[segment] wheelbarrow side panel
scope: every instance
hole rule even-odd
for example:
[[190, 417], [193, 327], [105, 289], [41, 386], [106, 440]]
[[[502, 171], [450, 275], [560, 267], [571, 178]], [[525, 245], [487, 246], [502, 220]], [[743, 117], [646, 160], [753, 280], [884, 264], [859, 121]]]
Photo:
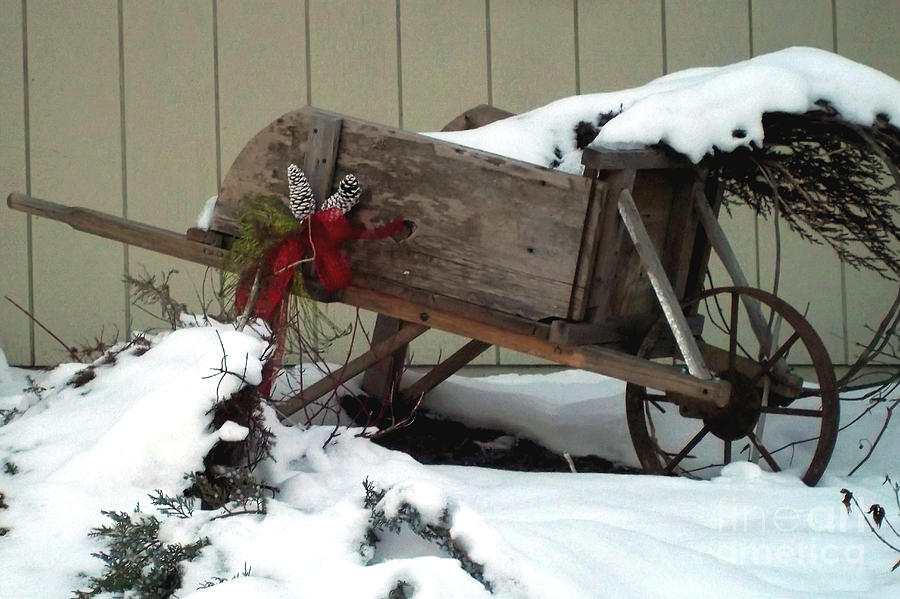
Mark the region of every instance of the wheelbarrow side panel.
[[[343, 175], [354, 173], [366, 189], [358, 207], [349, 214], [354, 223], [370, 227], [385, 223], [400, 214], [414, 225], [413, 233], [406, 240], [367, 240], [348, 244], [347, 253], [355, 272], [366, 275], [355, 282], [377, 290], [395, 289], [400, 285], [535, 320], [552, 317], [564, 318], [585, 308], [572, 303], [586, 301], [586, 284], [575, 280], [592, 183], [584, 177], [569, 175], [344, 116], [331, 188], [333, 192]], [[318, 117], [329, 114], [308, 108], [283, 115], [249, 142], [226, 175], [211, 228], [233, 235], [238, 206], [246, 196], [256, 194], [276, 195], [287, 203], [286, 167], [291, 163], [308, 164], [309, 132]]]

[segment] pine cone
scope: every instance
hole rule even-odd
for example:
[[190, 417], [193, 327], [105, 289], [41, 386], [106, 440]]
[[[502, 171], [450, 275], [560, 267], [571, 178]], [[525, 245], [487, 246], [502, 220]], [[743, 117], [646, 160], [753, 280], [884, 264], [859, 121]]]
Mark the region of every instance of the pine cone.
[[291, 212], [297, 220], [302, 221], [309, 217], [315, 211], [315, 201], [308, 181], [305, 175], [299, 167], [295, 164], [290, 164], [288, 168], [288, 176], [290, 207]]
[[361, 190], [359, 182], [355, 175], [349, 174], [343, 178], [339, 185], [338, 191], [328, 198], [321, 208], [324, 210], [335, 208], [340, 209], [342, 213], [346, 213], [354, 207], [358, 202], [361, 194]]

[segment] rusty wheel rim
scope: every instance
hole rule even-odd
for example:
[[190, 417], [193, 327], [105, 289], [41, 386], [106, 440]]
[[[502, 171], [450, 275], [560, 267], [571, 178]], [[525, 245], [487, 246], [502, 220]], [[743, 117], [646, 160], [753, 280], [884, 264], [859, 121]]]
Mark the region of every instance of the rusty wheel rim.
[[[720, 328], [719, 340], [706, 348], [715, 355], [709, 369], [733, 384], [730, 406], [711, 414], [708, 408], [678, 408], [686, 402], [681, 396], [660, 393], [629, 383], [626, 388], [626, 413], [629, 430], [638, 459], [645, 471], [660, 474], [679, 474], [701, 478], [714, 475], [726, 464], [754, 457], [761, 467], [774, 471], [789, 469], [797, 472], [806, 485], [815, 485], [824, 473], [834, 447], [839, 425], [839, 408], [833, 366], [822, 341], [804, 316], [778, 297], [761, 290], [743, 287], [728, 287], [707, 290], [685, 305], [685, 312], [708, 308], [705, 334], [714, 326]], [[781, 322], [779, 334], [771, 348], [759, 347], [746, 322], [746, 299], [756, 300], [772, 323]], [[808, 358], [810, 378], [805, 379], [818, 387], [817, 391], [798, 390], [796, 375], [779, 371], [778, 358], [793, 356]], [[638, 357], [646, 357], [666, 328], [663, 322], [652, 329], [638, 351]], [[762, 439], [760, 421], [771, 434]]]

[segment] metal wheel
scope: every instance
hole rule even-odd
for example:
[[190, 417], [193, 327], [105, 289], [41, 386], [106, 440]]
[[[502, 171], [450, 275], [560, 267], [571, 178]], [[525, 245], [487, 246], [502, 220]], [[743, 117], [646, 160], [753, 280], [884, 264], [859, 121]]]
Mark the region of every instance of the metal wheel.
[[[754, 460], [767, 470], [796, 472], [807, 485], [814, 485], [820, 479], [831, 456], [839, 426], [839, 406], [832, 363], [821, 340], [803, 316], [784, 301], [767, 292], [745, 287], [728, 287], [705, 291], [685, 308], [706, 310], [706, 332], [716, 328], [719, 339], [715, 345], [699, 343], [710, 371], [733, 384], [729, 403], [722, 409], [686, 396], [657, 391], [628, 383], [626, 390], [626, 408], [629, 430], [636, 453], [644, 469], [648, 472], [703, 477], [713, 476], [725, 465], [734, 461]], [[745, 302], [757, 300], [768, 321], [770, 343], [760, 342], [752, 332]], [[666, 324], [662, 323], [651, 330], [638, 352], [639, 357], [652, 357]], [[786, 364], [803, 364], [804, 381]], [[676, 363], [683, 363], [678, 355]]]

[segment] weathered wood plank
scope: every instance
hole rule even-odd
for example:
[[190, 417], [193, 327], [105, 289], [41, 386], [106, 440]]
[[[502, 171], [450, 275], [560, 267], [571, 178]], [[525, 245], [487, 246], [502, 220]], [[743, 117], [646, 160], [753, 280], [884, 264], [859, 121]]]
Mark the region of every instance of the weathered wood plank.
[[414, 323], [408, 323], [392, 336], [379, 343], [374, 344], [369, 351], [352, 360], [342, 367], [309, 386], [300, 393], [274, 406], [283, 417], [288, 417], [325, 394], [335, 389], [364, 370], [389, 356], [394, 352], [425, 332], [429, 327]]
[[582, 157], [582, 164], [586, 167], [598, 170], [610, 170], [633, 169], [637, 170], [654, 169], [689, 168], [693, 166], [687, 158], [678, 154], [658, 148], [650, 148], [635, 150], [597, 151], [589, 148], [584, 150]]
[[442, 382], [465, 366], [489, 348], [491, 344], [477, 340], [471, 340], [449, 357], [433, 368], [425, 375], [420, 378], [407, 388], [402, 391], [399, 397], [400, 410], [412, 408], [421, 396], [429, 392]]
[[303, 169], [310, 184], [317, 206], [321, 206], [330, 194], [332, 186], [342, 126], [342, 119], [323, 114], [318, 114], [313, 117], [310, 127], [308, 142], [309, 149], [306, 153], [303, 165]]
[[553, 362], [587, 370], [663, 391], [686, 394], [699, 399], [707, 399], [721, 405], [728, 401], [730, 386], [726, 381], [702, 380], [683, 373], [679, 369], [642, 359], [621, 351], [599, 346], [562, 346], [534, 336], [524, 335], [486, 323], [475, 321], [460, 315], [433, 309], [423, 311], [422, 306], [395, 296], [386, 295], [376, 291], [351, 287], [342, 292], [343, 302], [412, 322], [427, 323], [429, 326], [549, 360]]
[[[366, 190], [359, 206], [350, 214], [355, 223], [367, 226], [381, 224], [400, 214], [417, 226], [412, 236], [400, 243], [389, 241], [368, 241], [350, 245], [347, 252], [356, 273], [371, 273], [400, 284], [467, 301], [475, 301], [500, 311], [536, 319], [568, 316], [590, 187], [588, 180], [347, 117], [343, 121], [334, 182], [350, 172], [357, 175]], [[276, 195], [286, 201], [287, 187], [284, 174], [288, 164], [311, 152], [309, 133], [312, 118], [324, 112], [313, 109], [304, 109], [282, 116], [249, 142], [224, 179], [211, 229], [233, 234], [234, 221], [241, 198], [254, 194]]]
[[12, 193], [7, 197], [7, 203], [10, 208], [66, 223], [77, 230], [185, 260], [217, 268], [221, 268], [227, 250], [188, 239], [183, 235], [161, 228], [132, 221], [95, 210], [78, 207], [72, 207], [29, 197], [24, 194]]
[[[361, 387], [364, 393], [383, 402], [388, 402], [397, 391], [408, 348], [408, 346], [402, 346], [388, 357], [375, 364], [366, 370]], [[372, 343], [377, 344], [389, 338], [398, 332], [403, 325], [402, 321], [389, 316], [378, 314], [372, 336]]]
[[[398, 295], [390, 295], [374, 290], [351, 286], [338, 294], [342, 302], [414, 323], [352, 363], [354, 369], [345, 369], [340, 375], [345, 379], [352, 370], [358, 373], [408, 342], [427, 326], [479, 340], [543, 358], [558, 363], [585, 369], [656, 389], [703, 398], [719, 403], [727, 401], [730, 391], [729, 383], [722, 381], [703, 381], [682, 373], [677, 369], [657, 364], [614, 349], [596, 346], [582, 347], [565, 347], [546, 340], [548, 325], [530, 322], [502, 314], [482, 313], [489, 318], [483, 321], [473, 319], [463, 310], [452, 310], [452, 306], [465, 307], [454, 300], [434, 296], [424, 303], [417, 303]], [[37, 200], [12, 193], [8, 200], [10, 207], [64, 222], [82, 230], [127, 243], [135, 242], [155, 251], [222, 268], [224, 249], [207, 247], [208, 253], [198, 252], [196, 246], [203, 245], [186, 239], [183, 235], [97, 212]], [[432, 307], [450, 302], [451, 310]], [[331, 378], [340, 377], [334, 372]]]
[[597, 179], [597, 171], [589, 168], [584, 175], [591, 180], [588, 204], [582, 234], [582, 240], [577, 261], [575, 280], [570, 301], [568, 319], [579, 321], [585, 318], [589, 305], [591, 288], [596, 268], [601, 233], [602, 209], [605, 204], [607, 188], [606, 184]]

